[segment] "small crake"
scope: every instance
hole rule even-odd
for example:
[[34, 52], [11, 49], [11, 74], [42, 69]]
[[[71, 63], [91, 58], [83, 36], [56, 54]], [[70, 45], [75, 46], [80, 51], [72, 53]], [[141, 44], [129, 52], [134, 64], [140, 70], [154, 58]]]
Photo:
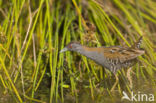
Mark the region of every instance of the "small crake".
[[122, 68], [129, 68], [134, 65], [137, 61], [137, 57], [143, 54], [144, 54], [145, 51], [144, 50], [140, 48], [141, 40], [142, 42], [142, 37], [140, 37], [139, 40], [130, 47], [113, 46], [109, 47], [90, 47], [84, 46], [77, 42], [71, 42], [64, 48], [59, 52], [61, 53], [67, 51], [73, 51], [81, 54], [94, 61], [99, 64], [105, 68], [109, 70], [114, 74], [116, 78], [116, 82], [113, 86], [111, 90], [112, 91], [115, 87], [116, 86], [118, 81], [118, 77], [116, 75], [117, 70], [120, 70]]

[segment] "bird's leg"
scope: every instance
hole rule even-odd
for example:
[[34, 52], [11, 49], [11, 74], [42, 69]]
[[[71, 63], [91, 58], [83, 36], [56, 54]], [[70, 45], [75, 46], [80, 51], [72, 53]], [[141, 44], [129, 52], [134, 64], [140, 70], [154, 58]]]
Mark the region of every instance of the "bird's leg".
[[127, 71], [127, 77], [129, 81], [130, 89], [132, 89], [132, 79], [130, 74], [132, 69], [131, 66]]
[[112, 90], [113, 92], [119, 80], [117, 74], [114, 74], [115, 76], [116, 81], [115, 82], [113, 86], [110, 91], [112, 92]]

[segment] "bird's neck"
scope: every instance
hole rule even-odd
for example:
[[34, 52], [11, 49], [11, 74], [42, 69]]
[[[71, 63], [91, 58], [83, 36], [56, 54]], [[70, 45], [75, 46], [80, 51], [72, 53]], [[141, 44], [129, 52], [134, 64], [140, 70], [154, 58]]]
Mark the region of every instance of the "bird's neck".
[[93, 48], [85, 46], [83, 46], [77, 50], [77, 52], [91, 59], [94, 59], [95, 58], [95, 54], [101, 53], [100, 52], [100, 48]]
[[90, 47], [85, 46], [80, 46], [82, 47], [78, 47], [75, 51], [85, 56], [87, 55], [88, 51], [85, 49]]

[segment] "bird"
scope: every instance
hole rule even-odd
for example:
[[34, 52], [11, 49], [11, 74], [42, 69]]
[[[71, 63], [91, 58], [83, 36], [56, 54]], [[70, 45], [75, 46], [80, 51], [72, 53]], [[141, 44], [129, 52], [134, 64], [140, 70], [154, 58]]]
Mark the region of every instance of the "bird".
[[94, 61], [98, 64], [112, 72], [115, 76], [116, 77], [116, 81], [114, 85], [111, 90], [111, 91], [114, 90], [115, 87], [118, 81], [118, 77], [116, 76], [116, 72], [121, 69], [124, 68], [128, 68], [133, 66], [137, 61], [137, 57], [143, 55], [145, 52], [145, 50], [141, 48], [140, 47], [142, 40], [143, 37], [141, 36], [138, 40], [138, 41], [134, 43], [131, 47], [114, 46], [104, 47], [106, 46], [98, 47], [90, 47], [82, 45], [78, 42], [71, 42], [60, 51], [60, 53], [66, 52], [67, 51], [71, 51], [76, 52]]

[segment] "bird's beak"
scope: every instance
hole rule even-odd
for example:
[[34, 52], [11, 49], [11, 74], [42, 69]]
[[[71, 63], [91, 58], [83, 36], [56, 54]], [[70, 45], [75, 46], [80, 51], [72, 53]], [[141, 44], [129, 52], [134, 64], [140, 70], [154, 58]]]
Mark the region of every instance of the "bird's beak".
[[62, 53], [68, 50], [66, 47], [62, 49], [59, 53]]

